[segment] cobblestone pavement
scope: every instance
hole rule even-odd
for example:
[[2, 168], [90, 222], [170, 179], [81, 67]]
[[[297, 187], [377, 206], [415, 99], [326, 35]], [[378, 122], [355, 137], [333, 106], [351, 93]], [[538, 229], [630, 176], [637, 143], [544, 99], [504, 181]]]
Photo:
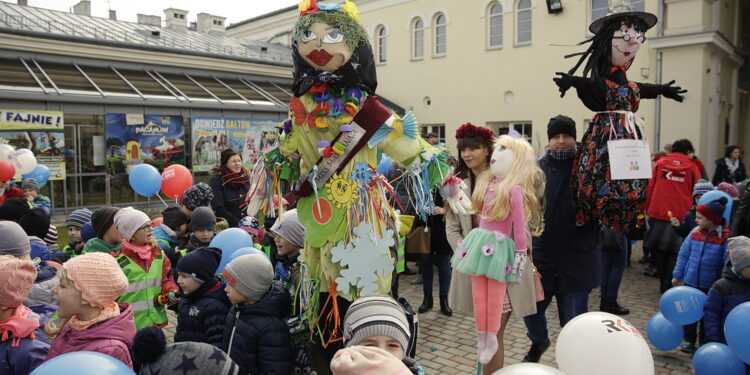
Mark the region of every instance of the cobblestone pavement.
[[[476, 357], [473, 318], [456, 314], [449, 318], [439, 313], [438, 301], [436, 299], [434, 309], [424, 314], [420, 314], [420, 343], [417, 353], [417, 362], [425, 368], [427, 374], [474, 374]], [[632, 266], [626, 269], [625, 274], [620, 290], [619, 303], [631, 311], [629, 315], [623, 317], [645, 334], [647, 321], [658, 309], [658, 279], [642, 275], [643, 266], [636, 262], [642, 256], [640, 246], [636, 245], [633, 250]], [[530, 344], [522, 319], [511, 319], [505, 335], [506, 365], [517, 363], [522, 360]], [[690, 362], [690, 356], [676, 350], [665, 352], [651, 347], [657, 375], [693, 374]], [[556, 304], [553, 300], [546, 313], [552, 344], [543, 356], [541, 363], [555, 367], [555, 343], [560, 330], [557, 314]], [[402, 276], [399, 289], [401, 296], [406, 297], [416, 310], [422, 299], [422, 284], [414, 284], [417, 276]], [[593, 311], [599, 308], [599, 292], [597, 288], [590, 295], [589, 309]], [[170, 325], [165, 329], [170, 340], [174, 333], [175, 315], [170, 312]], [[436, 271], [434, 283], [434, 296], [438, 296]], [[411, 269], [418, 268], [412, 263]]]

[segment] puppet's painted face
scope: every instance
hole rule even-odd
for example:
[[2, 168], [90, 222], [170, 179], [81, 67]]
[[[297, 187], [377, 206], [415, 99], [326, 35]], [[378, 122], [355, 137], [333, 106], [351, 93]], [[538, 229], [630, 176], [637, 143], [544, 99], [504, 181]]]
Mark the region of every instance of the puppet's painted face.
[[352, 51], [347, 44], [343, 33], [336, 27], [320, 22], [314, 22], [302, 36], [298, 42], [298, 51], [304, 60], [316, 69], [323, 71], [333, 72], [348, 62], [352, 55]]
[[617, 65], [624, 66], [633, 59], [645, 39], [644, 33], [636, 30], [633, 26], [622, 25], [620, 29], [614, 32], [612, 43], [612, 50], [611, 61], [612, 65]]
[[491, 157], [490, 164], [490, 172], [494, 175], [498, 177], [506, 177], [509, 173], [512, 168], [516, 158], [513, 151], [503, 146], [495, 148]]

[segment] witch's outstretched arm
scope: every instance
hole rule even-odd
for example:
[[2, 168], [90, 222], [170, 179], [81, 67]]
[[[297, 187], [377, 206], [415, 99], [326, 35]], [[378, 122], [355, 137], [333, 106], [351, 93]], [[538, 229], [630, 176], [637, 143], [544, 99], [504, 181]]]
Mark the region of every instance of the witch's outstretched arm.
[[678, 86], [673, 85], [676, 81], [672, 80], [666, 84], [658, 84], [638, 83], [639, 89], [641, 94], [641, 98], [653, 99], [661, 95], [667, 98], [682, 102], [684, 99], [684, 95], [688, 91]]

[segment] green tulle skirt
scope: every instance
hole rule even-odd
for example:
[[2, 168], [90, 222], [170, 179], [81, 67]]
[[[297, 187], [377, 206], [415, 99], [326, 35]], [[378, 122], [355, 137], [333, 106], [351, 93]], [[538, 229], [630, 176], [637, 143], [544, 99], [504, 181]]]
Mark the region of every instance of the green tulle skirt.
[[511, 272], [515, 256], [515, 245], [513, 240], [502, 233], [481, 228], [474, 228], [467, 236], [459, 246], [452, 259], [452, 265], [457, 271], [473, 275], [482, 275], [503, 282], [517, 282], [521, 275]]

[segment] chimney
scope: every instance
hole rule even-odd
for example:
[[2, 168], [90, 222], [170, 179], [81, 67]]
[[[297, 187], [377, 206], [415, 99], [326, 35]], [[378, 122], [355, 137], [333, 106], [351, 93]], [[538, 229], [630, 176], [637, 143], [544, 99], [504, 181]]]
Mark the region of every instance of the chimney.
[[174, 8], [169, 8], [164, 10], [166, 27], [173, 29], [187, 29], [187, 17], [188, 11]]
[[91, 14], [91, 4], [90, 0], [81, 0], [79, 3], [73, 6], [73, 13], [76, 14], [88, 16], [92, 15]]
[[18, 0], [18, 5], [25, 6], [29, 5], [28, 4], [28, 0]]
[[226, 17], [222, 17], [209, 14], [205, 13], [199, 13], [197, 17], [197, 31], [199, 32], [218, 35], [224, 35], [225, 31], [225, 23]]
[[116, 21], [117, 19], [116, 10], [109, 10], [109, 19], [112, 20]]
[[161, 18], [158, 16], [151, 15], [137, 14], [137, 22], [138, 24], [154, 26], [159, 27], [161, 27]]

